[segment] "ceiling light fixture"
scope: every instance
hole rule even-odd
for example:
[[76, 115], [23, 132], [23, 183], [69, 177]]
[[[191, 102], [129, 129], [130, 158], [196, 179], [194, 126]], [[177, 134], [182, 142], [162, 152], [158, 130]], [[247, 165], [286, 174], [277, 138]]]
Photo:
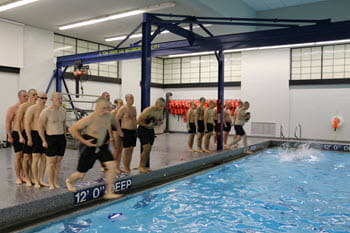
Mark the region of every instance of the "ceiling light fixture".
[[147, 12], [154, 11], [167, 8], [173, 7], [175, 6], [175, 2], [165, 2], [159, 4], [147, 6], [147, 7], [137, 9], [124, 12], [117, 13], [100, 17], [95, 18], [70, 24], [60, 26], [58, 30], [65, 30], [89, 25], [103, 22], [108, 21], [115, 20], [121, 18], [127, 17], [140, 14]]
[[[125, 35], [121, 35], [123, 36], [118, 36], [105, 38], [106, 43], [107, 42], [114, 41], [119, 41], [124, 39], [128, 36]], [[132, 35], [128, 38], [140, 38], [142, 37], [142, 33], [137, 33]], [[167, 30], [165, 30], [160, 33], [161, 34], [165, 34], [170, 32]], [[208, 24], [203, 26], [208, 27], [212, 25], [210, 24]], [[193, 26], [194, 29], [201, 27], [199, 26]], [[188, 27], [182, 27], [187, 30], [190, 28]], [[152, 35], [154, 32], [153, 30]]]
[[210, 55], [214, 54], [214, 51], [209, 51], [205, 52], [192, 53], [184, 54], [178, 54], [168, 55], [168, 58], [185, 57], [190, 56], [208, 55]]
[[0, 6], [0, 12], [8, 10], [14, 8], [28, 4], [38, 1], [40, 0], [18, 0], [20, 1], [16, 1], [8, 3], [1, 5]]

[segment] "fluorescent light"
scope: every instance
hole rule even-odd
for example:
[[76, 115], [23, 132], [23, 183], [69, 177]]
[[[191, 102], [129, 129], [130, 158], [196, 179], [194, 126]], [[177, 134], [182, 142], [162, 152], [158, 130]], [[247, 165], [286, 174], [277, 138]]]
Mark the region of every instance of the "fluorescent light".
[[167, 2], [154, 5], [153, 5], [142, 8], [114, 14], [109, 15], [90, 19], [87, 20], [74, 23], [65, 25], [59, 27], [59, 30], [65, 30], [73, 28], [85, 26], [102, 22], [114, 20], [121, 18], [132, 16], [144, 13], [161, 9], [173, 7], [175, 6], [175, 2]]
[[1, 5], [0, 8], [0, 12], [8, 10], [14, 8], [28, 4], [29, 4], [40, 0], [19, 0], [21, 1], [17, 1]]
[[[118, 36], [105, 38], [105, 41], [109, 42], [112, 41], [119, 41], [124, 39], [128, 36], [124, 35], [120, 35], [122, 36]], [[128, 38], [140, 38], [142, 37], [142, 33], [137, 33], [132, 35]], [[160, 33], [161, 34], [171, 33], [167, 30], [165, 30]], [[193, 26], [193, 29], [199, 28], [201, 26]], [[206, 24], [208, 25], [203, 25], [206, 27], [213, 26], [210, 24]], [[183, 27], [183, 28], [188, 30], [190, 28], [188, 27]], [[154, 33], [154, 32], [155, 31], [151, 32]]]
[[212, 51], [208, 51], [206, 52], [190, 53], [184, 54], [180, 54], [168, 55], [168, 58], [185, 57], [190, 56], [194, 56], [205, 55], [214, 54], [214, 52]]
[[323, 45], [330, 44], [345, 43], [350, 42], [350, 39], [346, 39], [342, 40], [338, 40], [330, 41], [316, 42], [315, 45]]
[[54, 48], [54, 52], [57, 52], [63, 50], [67, 50], [73, 48], [73, 46], [62, 46], [64, 47], [59, 47], [55, 49]]

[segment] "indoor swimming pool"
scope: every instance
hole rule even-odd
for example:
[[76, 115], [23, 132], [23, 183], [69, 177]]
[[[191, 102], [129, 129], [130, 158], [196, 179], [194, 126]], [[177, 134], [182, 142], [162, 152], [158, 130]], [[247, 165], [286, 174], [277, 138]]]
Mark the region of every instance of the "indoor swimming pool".
[[350, 153], [323, 151], [310, 148], [304, 144], [297, 149], [284, 146], [277, 148], [268, 149], [257, 154], [233, 161], [198, 174], [152, 189], [133, 195], [128, 196], [121, 200], [104, 205], [28, 229], [24, 232], [60, 233], [67, 232], [95, 233], [120, 232], [266, 232], [293, 232], [297, 233], [308, 232], [317, 232], [340, 233], [350, 232]]

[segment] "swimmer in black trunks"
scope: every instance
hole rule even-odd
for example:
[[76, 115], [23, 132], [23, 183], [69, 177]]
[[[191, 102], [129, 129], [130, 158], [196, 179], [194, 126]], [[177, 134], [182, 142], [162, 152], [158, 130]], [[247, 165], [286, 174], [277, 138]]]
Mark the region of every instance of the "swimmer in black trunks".
[[32, 186], [33, 177], [31, 175], [30, 169], [31, 165], [32, 155], [32, 147], [27, 145], [28, 139], [28, 138], [25, 131], [24, 124], [24, 116], [28, 108], [36, 103], [37, 97], [37, 92], [35, 89], [31, 89], [27, 91], [29, 97], [28, 101], [20, 105], [18, 110], [16, 114], [15, 123], [15, 124], [19, 126], [18, 134], [19, 136], [19, 142], [23, 144], [23, 159], [22, 163], [23, 173], [25, 177], [26, 186]]
[[204, 140], [205, 150], [203, 151], [207, 152], [211, 152], [210, 148], [209, 150], [210, 143], [210, 139], [213, 133], [215, 124], [214, 119], [214, 113], [215, 115], [214, 109], [215, 105], [214, 101], [211, 100], [207, 109], [205, 110], [204, 115], [205, 136], [205, 142]]
[[202, 97], [200, 99], [200, 106], [197, 108], [196, 113], [196, 128], [198, 133], [197, 134], [197, 148], [198, 146], [197, 152], [204, 152], [202, 148], [202, 144], [203, 138], [205, 132], [204, 121], [204, 114], [205, 108], [204, 106], [206, 102], [206, 98]]
[[[46, 108], [40, 113], [38, 125], [39, 125], [39, 134], [42, 141], [43, 147], [46, 148], [47, 168], [47, 173], [49, 184], [49, 189], [61, 188], [57, 182], [61, 164], [65, 152], [66, 144], [66, 139], [65, 135], [66, 129], [66, 112], [62, 105], [62, 93], [54, 92], [51, 96], [51, 106]], [[46, 130], [46, 133], [43, 131]]]
[[[106, 168], [106, 191], [104, 197], [106, 199], [118, 198], [122, 196], [121, 194], [117, 194], [113, 192], [113, 183], [115, 182], [116, 166], [112, 155], [108, 146], [108, 130], [112, 124], [116, 127], [120, 136], [123, 136], [119, 123], [112, 116], [109, 111], [110, 107], [109, 102], [101, 97], [96, 100], [96, 106], [94, 112], [78, 121], [69, 129], [70, 133], [82, 143], [79, 151], [80, 155], [76, 172], [73, 173], [66, 181], [66, 185], [69, 191], [74, 192], [78, 190], [71, 184], [75, 181], [84, 177], [87, 171], [91, 169], [97, 159], [101, 161]], [[83, 135], [79, 132], [84, 129], [86, 131]]]
[[226, 103], [225, 105], [224, 114], [224, 121], [223, 134], [223, 138], [224, 146], [227, 146], [227, 142], [228, 136], [232, 126], [231, 109], [230, 109], [231, 107], [230, 103]]
[[18, 133], [19, 127], [19, 121], [16, 125], [15, 122], [15, 117], [20, 105], [28, 101], [28, 95], [26, 91], [21, 89], [18, 93], [18, 102], [15, 104], [9, 107], [6, 116], [6, 127], [8, 142], [10, 142], [13, 146], [16, 157], [14, 162], [14, 166], [16, 177], [16, 184], [22, 184], [24, 180], [25, 177], [22, 177], [22, 171], [23, 149], [23, 144], [19, 142], [19, 137]]
[[188, 140], [188, 151], [190, 152], [194, 152], [193, 147], [194, 139], [196, 132], [196, 126], [195, 122], [196, 118], [196, 112], [195, 107], [196, 109], [196, 104], [193, 102], [191, 102], [190, 105], [191, 108], [188, 110], [187, 115], [187, 127], [189, 135]]
[[[112, 153], [114, 158], [116, 162], [116, 171], [117, 173], [126, 172], [120, 168], [120, 164], [122, 155], [123, 147], [122, 138], [118, 136], [117, 130], [114, 126], [113, 128], [112, 126], [111, 133], [113, 139], [112, 143], [113, 147], [112, 146], [113, 150]], [[116, 119], [117, 114], [124, 104], [122, 99], [117, 99], [113, 101], [116, 107], [111, 113], [114, 118]], [[121, 124], [121, 121], [118, 122]]]
[[[245, 152], [249, 154], [253, 152], [249, 151], [247, 143], [247, 136], [243, 128], [243, 126], [246, 121], [248, 116], [247, 115], [246, 111], [249, 107], [249, 102], [247, 101], [246, 100], [243, 104], [242, 108], [239, 109], [235, 115], [234, 124], [234, 128], [236, 132], [237, 137], [225, 148], [227, 149], [231, 149], [231, 146], [236, 144], [237, 143], [243, 138], [243, 143], [246, 148], [246, 150]], [[249, 116], [250, 118], [250, 113]]]
[[146, 164], [149, 159], [152, 146], [154, 142], [155, 135], [154, 130], [154, 126], [161, 125], [163, 122], [163, 108], [165, 104], [164, 98], [158, 98], [155, 104], [143, 110], [137, 121], [138, 125], [139, 125], [138, 130], [138, 136], [139, 136], [142, 148], [139, 170], [142, 174], [153, 170], [146, 168]]
[[[39, 124], [38, 120], [41, 112], [47, 107], [45, 104], [47, 99], [47, 95], [43, 92], [38, 92], [38, 100], [36, 104], [29, 107], [26, 112], [25, 117], [25, 125], [26, 135], [28, 135], [28, 140], [27, 145], [32, 147], [32, 158], [31, 169], [32, 175], [34, 180], [35, 188], [39, 188], [42, 186], [46, 187], [49, 185], [44, 182], [44, 177], [46, 166], [46, 162], [45, 149], [42, 145], [42, 141], [39, 134]], [[40, 160], [40, 165], [38, 170], [38, 164]]]
[[124, 151], [123, 162], [124, 168], [126, 172], [130, 172], [131, 170], [130, 165], [132, 157], [133, 150], [136, 145], [137, 131], [136, 108], [133, 106], [134, 102], [134, 96], [131, 94], [127, 94], [125, 97], [126, 103], [127, 104], [122, 107], [121, 107], [117, 114], [116, 119], [117, 121], [121, 121], [121, 127], [124, 135], [121, 139], [123, 143]]

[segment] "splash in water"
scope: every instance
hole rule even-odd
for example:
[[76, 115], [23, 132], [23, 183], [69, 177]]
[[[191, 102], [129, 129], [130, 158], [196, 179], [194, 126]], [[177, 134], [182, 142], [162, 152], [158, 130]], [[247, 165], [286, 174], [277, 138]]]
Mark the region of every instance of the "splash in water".
[[299, 161], [312, 162], [316, 162], [322, 159], [322, 155], [319, 151], [314, 149], [310, 147], [310, 144], [305, 144], [305, 143], [292, 146], [288, 143], [284, 143], [279, 147], [278, 152], [279, 152], [277, 156], [280, 160], [282, 162], [294, 162]]

